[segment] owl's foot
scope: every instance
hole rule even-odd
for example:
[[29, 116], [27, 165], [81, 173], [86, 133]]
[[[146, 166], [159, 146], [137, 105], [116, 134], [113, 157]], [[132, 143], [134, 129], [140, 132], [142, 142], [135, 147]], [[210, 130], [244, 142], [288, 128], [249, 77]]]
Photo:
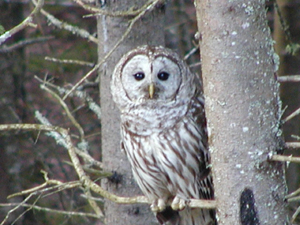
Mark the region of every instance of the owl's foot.
[[157, 199], [153, 201], [150, 207], [153, 212], [161, 212], [166, 208], [166, 204], [164, 199]]
[[171, 204], [172, 209], [175, 210], [183, 210], [186, 206], [186, 200], [183, 199], [177, 196], [176, 195]]

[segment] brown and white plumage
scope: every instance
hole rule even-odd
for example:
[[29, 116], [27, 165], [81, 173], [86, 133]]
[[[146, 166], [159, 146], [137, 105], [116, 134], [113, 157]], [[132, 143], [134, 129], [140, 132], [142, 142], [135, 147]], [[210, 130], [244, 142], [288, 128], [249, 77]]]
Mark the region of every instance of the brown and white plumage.
[[143, 46], [128, 52], [118, 63], [113, 74], [111, 86], [113, 98], [121, 112], [121, 129], [122, 145], [131, 164], [134, 176], [143, 193], [149, 198], [152, 203], [151, 207], [161, 224], [198, 225], [215, 224], [214, 212], [210, 210], [185, 208], [185, 202], [189, 199], [210, 199], [214, 197], [209, 165], [210, 161], [209, 153], [207, 149], [207, 139], [202, 88], [199, 78], [191, 72], [186, 64], [173, 51], [160, 47]]

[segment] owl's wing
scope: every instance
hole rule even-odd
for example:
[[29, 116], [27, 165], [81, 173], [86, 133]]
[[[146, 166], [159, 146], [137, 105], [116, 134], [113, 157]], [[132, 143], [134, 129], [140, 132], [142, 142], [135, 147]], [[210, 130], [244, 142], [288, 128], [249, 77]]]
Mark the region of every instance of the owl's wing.
[[198, 181], [199, 183], [199, 189], [200, 197], [204, 199], [213, 199], [214, 195], [213, 182], [211, 174], [211, 164], [210, 156], [208, 148], [208, 142], [207, 125], [205, 113], [204, 103], [204, 99], [202, 87], [198, 77], [195, 78], [196, 82], [194, 83], [198, 84], [196, 88], [194, 97], [192, 98], [192, 102], [190, 112], [192, 113], [192, 117], [200, 130], [202, 134], [201, 140], [203, 148], [198, 150], [200, 159], [200, 163], [199, 165], [200, 169], [200, 173]]

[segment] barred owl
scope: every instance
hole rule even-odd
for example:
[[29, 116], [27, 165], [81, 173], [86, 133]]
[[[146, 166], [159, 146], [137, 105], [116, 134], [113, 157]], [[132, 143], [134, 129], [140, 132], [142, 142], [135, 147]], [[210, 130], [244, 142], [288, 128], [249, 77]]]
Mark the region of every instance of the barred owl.
[[121, 58], [113, 73], [111, 85], [112, 96], [121, 113], [121, 145], [128, 157], [134, 177], [142, 191], [152, 203], [151, 208], [161, 224], [196, 225], [202, 225], [215, 224], [214, 211], [196, 208], [192, 209], [186, 206], [186, 202], [190, 199], [212, 199], [214, 195], [209, 165], [210, 157], [207, 148], [207, 142], [206, 123], [204, 111], [204, 101], [200, 79], [190, 71], [187, 65], [171, 50], [160, 47], [141, 46], [131, 51]]

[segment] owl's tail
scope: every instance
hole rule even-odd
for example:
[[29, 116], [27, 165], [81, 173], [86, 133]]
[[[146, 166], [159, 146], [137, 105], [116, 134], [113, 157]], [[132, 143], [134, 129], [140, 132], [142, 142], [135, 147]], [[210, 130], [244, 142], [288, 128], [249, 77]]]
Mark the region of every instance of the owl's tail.
[[213, 210], [201, 209], [196, 209], [186, 208], [183, 210], [178, 212], [171, 209], [171, 207], [168, 207], [167, 209], [162, 212], [156, 214], [156, 216], [161, 225], [216, 225], [217, 223], [215, 219], [215, 211]]

